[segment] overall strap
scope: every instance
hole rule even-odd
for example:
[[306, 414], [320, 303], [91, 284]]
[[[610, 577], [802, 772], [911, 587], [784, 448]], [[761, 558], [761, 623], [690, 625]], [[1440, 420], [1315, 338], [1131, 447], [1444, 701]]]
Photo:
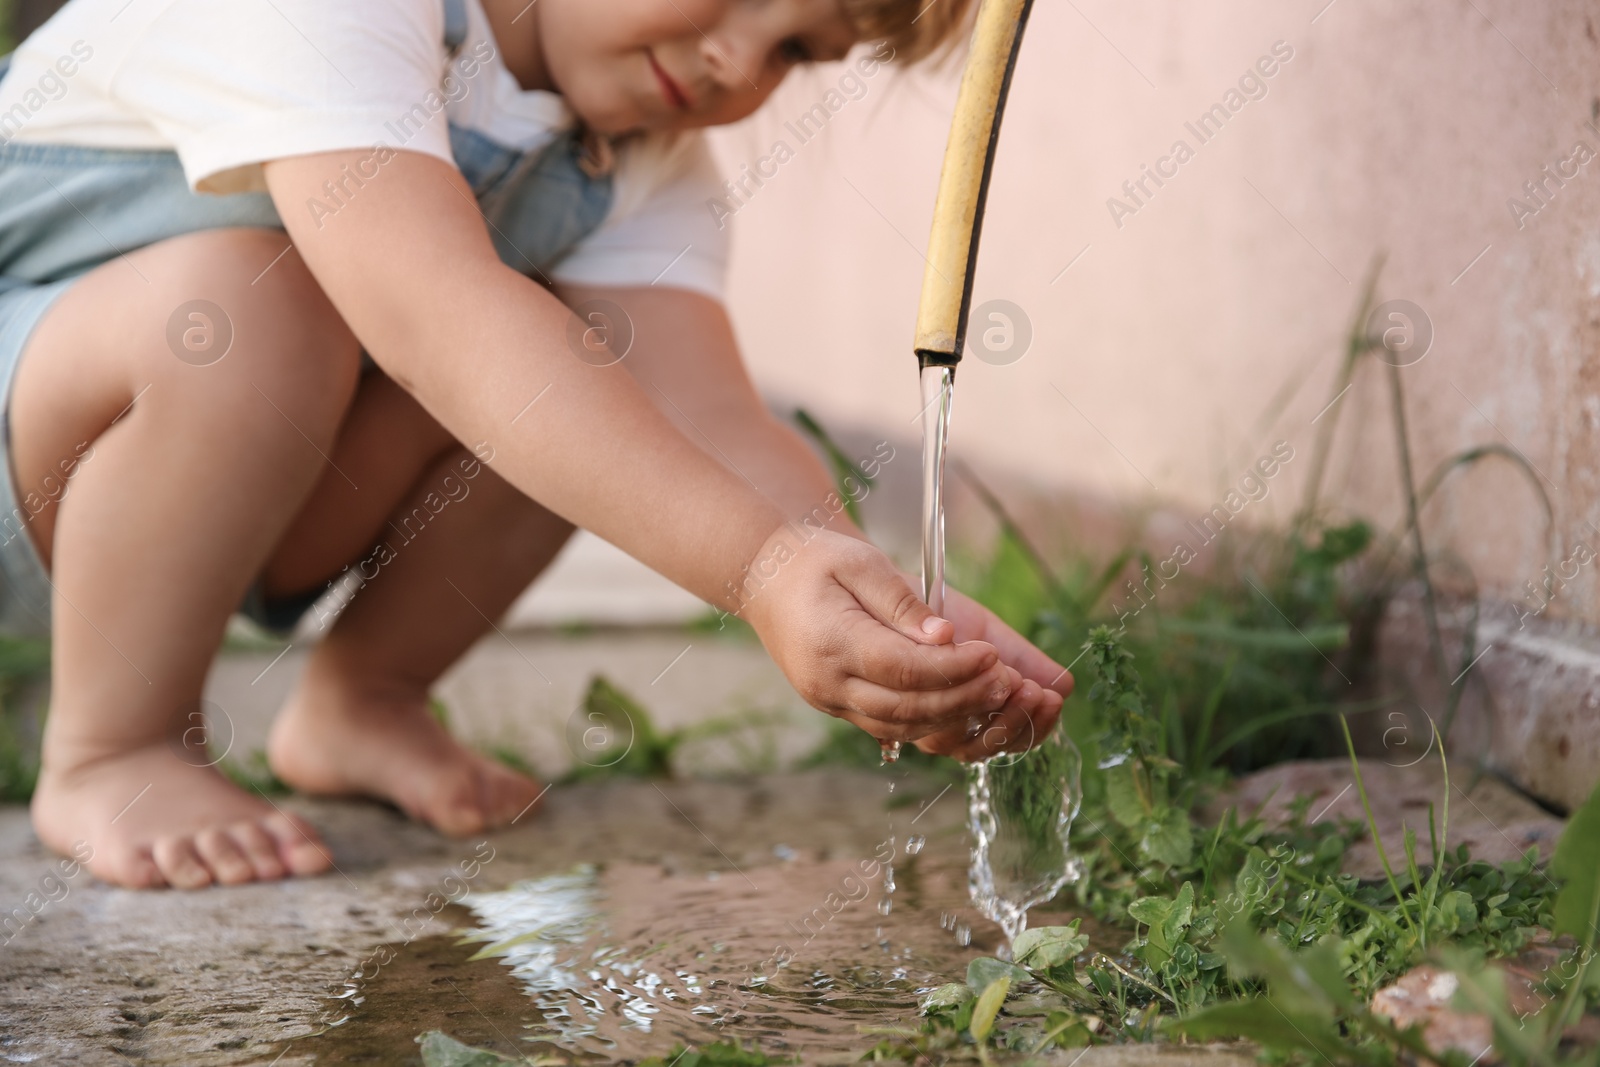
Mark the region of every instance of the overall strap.
[[444, 14], [444, 31], [443, 40], [448, 52], [453, 58], [462, 46], [468, 34], [469, 26], [466, 0], [443, 0]]

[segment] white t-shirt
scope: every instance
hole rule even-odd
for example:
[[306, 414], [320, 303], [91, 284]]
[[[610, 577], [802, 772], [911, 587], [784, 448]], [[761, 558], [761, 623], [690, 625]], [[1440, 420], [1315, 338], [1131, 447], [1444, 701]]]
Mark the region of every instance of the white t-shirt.
[[[467, 126], [511, 147], [535, 151], [574, 125], [574, 116], [558, 94], [523, 90], [504, 65], [479, 0], [467, 0], [469, 34], [453, 59], [445, 52], [443, 0], [73, 0], [20, 46], [0, 87], [0, 141], [175, 150], [192, 189], [213, 194], [263, 189], [261, 162], [297, 155], [387, 145], [452, 161], [448, 123]], [[614, 203], [603, 224], [547, 274], [559, 282], [633, 287], [655, 283], [721, 296], [727, 251], [725, 234], [704, 206], [720, 186], [704, 139], [696, 133], [631, 137], [618, 144]]]

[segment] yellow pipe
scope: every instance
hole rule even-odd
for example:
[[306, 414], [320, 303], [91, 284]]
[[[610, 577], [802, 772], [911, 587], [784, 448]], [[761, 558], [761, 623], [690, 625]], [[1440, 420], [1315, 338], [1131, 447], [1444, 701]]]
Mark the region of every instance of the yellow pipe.
[[1006, 97], [1032, 0], [981, 0], [944, 159], [936, 203], [917, 320], [915, 347], [921, 366], [953, 366], [961, 358], [986, 195]]

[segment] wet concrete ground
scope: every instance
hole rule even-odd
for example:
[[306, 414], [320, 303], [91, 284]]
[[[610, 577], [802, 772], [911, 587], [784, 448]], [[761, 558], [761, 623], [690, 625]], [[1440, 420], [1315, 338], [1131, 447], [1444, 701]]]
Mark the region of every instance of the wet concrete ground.
[[[516, 985], [493, 961], [464, 968], [455, 991], [394, 981], [387, 972], [391, 947], [446, 935], [463, 922], [463, 913], [444, 904], [465, 883], [482, 893], [585, 863], [629, 862], [680, 879], [711, 874], [780, 889], [785, 865], [775, 844], [808, 862], [850, 861], [872, 855], [887, 828], [884, 781], [873, 773], [836, 771], [773, 775], [743, 782], [611, 783], [556, 788], [525, 824], [480, 840], [448, 841], [376, 805], [285, 801], [324, 829], [339, 869], [318, 879], [186, 893], [123, 891], [92, 882], [82, 873], [0, 952], [0, 1003], [5, 1004], [0, 1060], [57, 1064], [309, 1064], [319, 1062], [398, 1062], [388, 1057], [352, 1060], [347, 1046], [309, 1036], [341, 1017], [391, 1039], [478, 1020], [459, 1037], [472, 1041], [490, 1018], [515, 1031], [511, 1006], [526, 1006]], [[0, 811], [0, 899], [20, 901], [52, 867], [52, 860], [33, 840], [22, 809]], [[959, 790], [934, 802], [917, 826], [930, 837], [928, 854], [963, 855]], [[932, 783], [901, 793], [920, 808], [902, 809], [902, 822], [939, 794]], [[359, 971], [380, 981], [361, 981], [352, 1006], [344, 980]], [[785, 898], [798, 919], [809, 907]]]
[[[458, 733], [476, 742], [511, 745], [547, 776], [573, 764], [570, 724], [590, 675], [599, 668], [651, 710], [660, 727], [763, 711], [771, 722], [762, 729], [689, 746], [680, 753], [680, 770], [726, 776], [658, 783], [632, 781], [554, 787], [524, 821], [484, 839], [449, 841], [377, 805], [277, 799], [324, 830], [338, 869], [321, 879], [188, 893], [119, 891], [80, 874], [51, 881], [56, 861], [32, 837], [24, 809], [0, 807], [0, 909], [44, 901], [30, 923], [0, 933], [0, 1063], [289, 1065], [417, 1062], [413, 1037], [438, 1028], [468, 1042], [513, 1051], [530, 1019], [530, 999], [496, 959], [469, 963], [451, 935], [474, 916], [465, 906], [521, 881], [597, 864], [611, 893], [668, 930], [677, 916], [706, 944], [718, 940], [719, 903], [727, 895], [728, 943], [738, 955], [810, 914], [839, 871], [914, 831], [928, 838], [887, 920], [866, 903], [846, 912], [816, 949], [872, 953], [879, 924], [888, 941], [914, 949], [923, 966], [953, 966], [996, 943], [998, 932], [965, 909], [974, 944], [969, 950], [938, 928], [939, 911], [963, 908], [964, 798], [943, 781], [905, 777], [890, 802], [885, 771], [777, 772], [823, 739], [823, 716], [803, 708], [755, 643], [678, 630], [491, 636], [440, 687]], [[224, 656], [208, 692], [237, 756], [259, 748], [273, 709], [287, 691], [303, 655], [276, 647]], [[1457, 782], [1450, 836], [1515, 850], [1554, 841], [1559, 825], [1492, 783]], [[1269, 776], [1240, 788], [1251, 806], [1302, 789], [1326, 797], [1327, 817], [1349, 814], [1348, 770], [1331, 763]], [[1425, 766], [1377, 770], [1367, 779], [1376, 807], [1386, 814], [1426, 814], [1425, 798], [1443, 787]], [[1217, 1064], [1253, 1063], [1235, 1049], [1098, 1047], [1076, 1062]], [[864, 1021], [903, 1022], [904, 996], [875, 988]], [[671, 1026], [660, 1028], [654, 1054], [669, 1051]]]

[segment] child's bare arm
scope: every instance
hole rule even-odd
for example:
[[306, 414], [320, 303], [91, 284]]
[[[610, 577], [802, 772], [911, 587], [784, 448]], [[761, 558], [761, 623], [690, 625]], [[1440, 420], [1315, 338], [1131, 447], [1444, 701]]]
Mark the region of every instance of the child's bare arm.
[[824, 534], [787, 561], [752, 601], [729, 595], [746, 566], [771, 557], [787, 516], [774, 502], [675, 429], [623, 367], [596, 368], [578, 359], [566, 346], [570, 313], [556, 298], [498, 261], [470, 192], [454, 168], [422, 154], [398, 152], [334, 215], [315, 222], [304, 205], [369, 153], [342, 152], [280, 160], [266, 166], [268, 185], [297, 249], [333, 303], [375, 360], [461, 441], [492, 446], [495, 470], [546, 507], [605, 538], [714, 604], [743, 609], [799, 691], [812, 703], [887, 739], [912, 740], [1004, 703], [1016, 677], [986, 642], [953, 643], [950, 623], [934, 619], [884, 556], [849, 537]]
[[[628, 321], [604, 324], [631, 342], [625, 364], [662, 410], [696, 443], [748, 478], [792, 518], [827, 519], [830, 530], [867, 540], [837, 502], [833, 477], [792, 427], [772, 414], [748, 377], [726, 309], [718, 302], [697, 293], [667, 288], [609, 288], [565, 285], [556, 288], [565, 303], [580, 309], [608, 304], [621, 309]], [[996, 738], [1005, 735], [1004, 746], [1027, 746], [1047, 733], [1073, 684], [1072, 675], [985, 608], [951, 588], [945, 613], [955, 626], [956, 640], [992, 643], [1005, 663], [1033, 686], [1019, 685], [1002, 712], [985, 716], [979, 737], [970, 737], [960, 728], [919, 741], [923, 749], [970, 759], [993, 755]], [[918, 463], [915, 453], [897, 462]]]
[[[816, 515], [836, 486], [797, 431], [774, 416], [760, 397], [744, 365], [727, 311], [720, 303], [699, 293], [665, 287], [595, 287], [557, 284], [556, 293], [568, 305], [579, 310], [609, 304], [621, 309], [627, 320], [610, 327], [631, 334], [631, 345], [622, 364], [644, 388], [647, 395], [687, 438], [749, 480], [793, 520]], [[829, 528], [855, 536], [862, 536], [842, 510], [832, 517]]]
[[305, 205], [310, 198], [326, 198], [323, 183], [367, 153], [332, 153], [268, 163], [268, 184], [298, 251], [371, 356], [465, 444], [487, 443], [494, 451], [493, 467], [518, 487], [566, 518], [605, 537], [703, 597], [717, 602], [722, 585], [785, 518], [776, 507], [675, 432], [621, 368], [595, 368], [575, 358], [566, 345], [570, 312], [554, 297], [498, 261], [469, 188], [453, 167], [417, 153], [398, 152], [337, 214], [314, 222]]

